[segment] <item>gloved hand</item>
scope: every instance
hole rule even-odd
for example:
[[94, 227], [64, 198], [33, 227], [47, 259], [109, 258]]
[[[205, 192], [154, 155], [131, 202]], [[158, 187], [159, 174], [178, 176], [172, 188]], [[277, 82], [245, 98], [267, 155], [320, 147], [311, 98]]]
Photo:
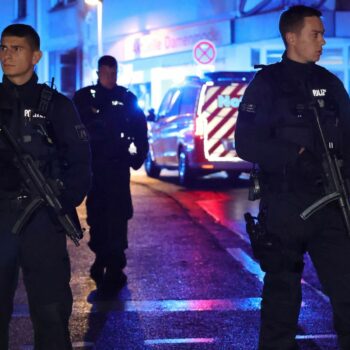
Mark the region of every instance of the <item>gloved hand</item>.
[[138, 170], [142, 165], [144, 160], [140, 158], [141, 157], [137, 154], [131, 154], [130, 157], [130, 165], [134, 170]]
[[298, 174], [305, 179], [308, 183], [316, 185], [322, 182], [323, 171], [322, 167], [321, 160], [317, 159], [311, 152], [306, 149], [301, 152], [301, 153], [297, 159], [296, 165]]

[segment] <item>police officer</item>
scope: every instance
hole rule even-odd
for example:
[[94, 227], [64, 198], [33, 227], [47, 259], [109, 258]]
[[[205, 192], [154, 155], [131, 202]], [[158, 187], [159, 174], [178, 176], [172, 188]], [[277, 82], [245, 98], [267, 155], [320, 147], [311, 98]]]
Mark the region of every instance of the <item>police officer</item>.
[[337, 77], [325, 69], [315, 64], [320, 58], [324, 44], [324, 28], [319, 10], [300, 5], [291, 7], [281, 14], [279, 26], [281, 35], [286, 47], [281, 62], [267, 66], [258, 72], [246, 91], [239, 109], [236, 134], [236, 148], [239, 156], [258, 165], [261, 171], [262, 193], [260, 208], [266, 219], [265, 226], [270, 244], [262, 245], [256, 255], [260, 256], [260, 266], [266, 272], [262, 296], [259, 349], [289, 350], [298, 348], [296, 340], [298, 318], [301, 304], [301, 282], [304, 252], [309, 253], [324, 289], [330, 299], [334, 315], [334, 324], [341, 350], [350, 349], [350, 241], [338, 203], [334, 202], [319, 210], [306, 220], [301, 219], [300, 214], [311, 204], [324, 195], [325, 180], [322, 176], [321, 158], [324, 152], [315, 123], [315, 115], [307, 105], [317, 103], [321, 121], [328, 143], [343, 161], [343, 177], [350, 178], [350, 105], [349, 98], [342, 84]]
[[[4, 139], [0, 136], [0, 332], [0, 350], [8, 349], [9, 327], [19, 270], [21, 267], [28, 298], [30, 314], [34, 330], [35, 350], [61, 350], [72, 349], [69, 332], [68, 324], [72, 309], [72, 296], [70, 286], [70, 264], [67, 250], [65, 233], [48, 207], [42, 206], [37, 209], [26, 222], [19, 234], [12, 233], [13, 227], [30, 201], [30, 195], [14, 160], [14, 154]], [[33, 28], [24, 24], [12, 24], [5, 28], [1, 35], [0, 59], [3, 72], [3, 81], [0, 85], [0, 124], [6, 126], [17, 140], [24, 152], [32, 156], [45, 176], [61, 184], [59, 197], [65, 213], [74, 213], [75, 209], [82, 201], [88, 189], [90, 181], [90, 150], [86, 133], [72, 102], [61, 94], [42, 84], [38, 84], [38, 78], [33, 69], [42, 56], [40, 49], [40, 38]]]
[[106, 55], [101, 57], [98, 62], [98, 84], [86, 87], [76, 92], [74, 99], [82, 120], [88, 130], [91, 141], [93, 176], [92, 187], [88, 195], [86, 203], [87, 213], [87, 220], [90, 227], [90, 239], [89, 246], [96, 256], [90, 271], [91, 277], [101, 291], [116, 291], [126, 283], [127, 278], [123, 271], [126, 264], [125, 250], [128, 246], [127, 234], [128, 226], [128, 220], [133, 216], [133, 210], [130, 189], [130, 168], [139, 169], [143, 163], [148, 151], [147, 125], [144, 114], [138, 106], [136, 97], [127, 89], [116, 84], [117, 78], [117, 62], [114, 57]]

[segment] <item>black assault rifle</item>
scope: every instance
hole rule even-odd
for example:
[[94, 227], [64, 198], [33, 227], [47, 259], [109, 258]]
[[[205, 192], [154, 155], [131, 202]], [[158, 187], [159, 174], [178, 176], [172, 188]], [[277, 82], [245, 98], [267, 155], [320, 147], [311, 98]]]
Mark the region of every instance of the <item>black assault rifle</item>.
[[350, 212], [349, 193], [341, 172], [342, 161], [338, 159], [336, 153], [333, 149], [333, 145], [332, 141], [327, 144], [321, 124], [318, 109], [315, 103], [310, 104], [308, 107], [313, 113], [321, 141], [324, 153], [323, 154], [322, 166], [326, 180], [325, 189], [326, 195], [316, 201], [303, 211], [299, 216], [304, 220], [305, 220], [317, 211], [332, 202], [337, 201], [342, 212], [342, 214], [348, 235], [350, 236]]
[[63, 209], [53, 187], [45, 178], [32, 156], [23, 152], [19, 144], [9, 130], [5, 125], [0, 125], [0, 134], [4, 140], [11, 148], [14, 153], [20, 172], [25, 184], [29, 188], [30, 196], [33, 198], [25, 208], [23, 213], [16, 222], [12, 230], [13, 233], [19, 233], [31, 216], [40, 206], [45, 205], [52, 208], [57, 219], [63, 228], [67, 236], [73, 241], [76, 246], [79, 246], [79, 241], [83, 236], [83, 232], [79, 226], [79, 230], [68, 215], [63, 213]]

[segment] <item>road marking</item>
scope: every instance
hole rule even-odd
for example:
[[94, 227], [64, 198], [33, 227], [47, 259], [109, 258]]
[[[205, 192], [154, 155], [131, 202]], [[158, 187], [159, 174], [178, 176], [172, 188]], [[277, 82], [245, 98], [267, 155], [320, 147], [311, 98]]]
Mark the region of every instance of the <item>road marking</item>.
[[[246, 233], [245, 227], [246, 225], [244, 220], [235, 219], [231, 217], [226, 213], [226, 215], [223, 215], [225, 212], [224, 208], [227, 204], [227, 199], [222, 199], [224, 200], [218, 199], [220, 200], [200, 200], [196, 202], [202, 209], [214, 219], [214, 221], [229, 229], [241, 239], [247, 243], [250, 243], [249, 237]], [[252, 215], [255, 215], [255, 210], [252, 209], [253, 212]]]
[[[247, 234], [245, 232], [245, 224], [244, 220], [240, 220], [228, 218], [222, 214], [222, 205], [223, 207], [222, 201], [205, 200], [203, 201], [197, 201], [198, 205], [204, 210], [218, 222], [224, 226], [229, 229], [241, 239], [245, 242], [251, 244]], [[263, 282], [264, 273], [260, 270], [260, 266], [251, 258], [245, 253], [238, 252], [238, 250], [234, 248], [227, 248], [227, 250], [233, 258], [241, 262], [244, 267], [250, 272], [254, 275], [262, 282]], [[329, 298], [320, 290], [302, 279], [302, 283], [306, 285], [316, 293], [323, 300], [328, 302]], [[237, 257], [234, 255], [237, 254]]]
[[[98, 301], [91, 304], [84, 302], [75, 302], [73, 305], [73, 313], [78, 314], [105, 313], [113, 311], [118, 312], [188, 312], [211, 311], [255, 311], [260, 309], [261, 298], [237, 298], [233, 299], [220, 299], [198, 300], [177, 300], [135, 301]], [[20, 305], [16, 304], [13, 317], [28, 317], [29, 313], [27, 305]]]
[[237, 219], [236, 222], [231, 223], [230, 227], [229, 227], [236, 235], [240, 237], [240, 239], [249, 244], [250, 244], [250, 240], [246, 233], [245, 232], [242, 227], [246, 224], [241, 221], [240, 223]]
[[[265, 273], [260, 269], [260, 265], [241, 249], [239, 248], [227, 248], [228, 253], [237, 261], [241, 263], [244, 268], [249, 272], [257, 277], [259, 281], [263, 282], [263, 280]], [[329, 302], [329, 298], [321, 291], [307, 282], [303, 279], [302, 278], [301, 283], [307, 286], [315, 292], [318, 296], [324, 300], [324, 301]]]
[[255, 261], [246, 253], [243, 250], [239, 248], [227, 248], [228, 253], [237, 261], [240, 262], [243, 267], [249, 272], [258, 278], [259, 281], [263, 282], [263, 281], [265, 274], [261, 269], [259, 264]]
[[141, 312], [188, 312], [211, 311], [251, 311], [258, 310], [260, 307], [261, 298], [236, 298], [234, 299], [220, 299], [198, 300], [168, 300], [146, 301], [130, 301], [110, 303], [111, 302], [98, 302], [92, 305], [89, 311], [91, 313], [102, 312], [106, 312], [112, 308], [112, 311]]
[[318, 339], [332, 339], [337, 338], [336, 334], [311, 334], [309, 335], [297, 335], [296, 338], [297, 340], [301, 340]]
[[[240, 262], [245, 269], [252, 274], [257, 277], [259, 281], [263, 282], [263, 280], [265, 273], [261, 269], [259, 264], [255, 261], [246, 253], [242, 249], [238, 248], [228, 248], [227, 251], [236, 261]], [[309, 334], [307, 335], [297, 335], [296, 338], [298, 340], [302, 340], [315, 339], [313, 340], [322, 339], [331, 339], [336, 338], [336, 334]], [[321, 291], [314, 287], [308, 283], [302, 278], [301, 282], [306, 285], [310, 288], [319, 296], [325, 301], [329, 302], [329, 298]], [[301, 307], [306, 306], [303, 301]]]
[[[213, 343], [217, 340], [214, 338], [170, 338], [168, 339], [155, 339], [145, 340], [144, 343], [145, 345], [149, 345], [182, 344], [202, 344], [200, 343], [208, 344]], [[74, 342], [76, 343], [72, 343], [73, 348], [83, 348], [85, 349], [94, 348], [95, 344], [91, 342]], [[34, 350], [34, 346], [32, 345], [25, 345], [20, 347], [21, 350]]]
[[[145, 340], [144, 343], [146, 345], [150, 345], [183, 344], [211, 344], [216, 342], [216, 338], [171, 338], [167, 339], [153, 339]], [[338, 337], [334, 334], [308, 334], [306, 335], [297, 335], [296, 338], [298, 340], [307, 340], [328, 339], [335, 339]], [[83, 348], [87, 349], [90, 348], [94, 348], [95, 344], [91, 342], [86, 342], [75, 342], [72, 344], [73, 348]], [[35, 346], [31, 345], [25, 345], [21, 347], [21, 350], [33, 350]]]
[[172, 344], [185, 344], [204, 343], [213, 343], [216, 341], [215, 338], [175, 338], [173, 339], [155, 339], [145, 340], [145, 345], [153, 345]]

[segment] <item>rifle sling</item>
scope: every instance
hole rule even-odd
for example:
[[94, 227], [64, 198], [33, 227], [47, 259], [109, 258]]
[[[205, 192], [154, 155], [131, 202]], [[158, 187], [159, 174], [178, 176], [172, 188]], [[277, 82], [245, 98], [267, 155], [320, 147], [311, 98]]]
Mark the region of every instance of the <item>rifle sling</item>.
[[332, 193], [327, 195], [323, 197], [316, 201], [304, 210], [300, 215], [300, 217], [304, 220], [306, 220], [317, 211], [334, 201], [339, 199], [342, 195], [338, 192], [334, 192]]
[[12, 233], [16, 234], [20, 233], [24, 225], [29, 219], [36, 210], [44, 203], [43, 199], [39, 197], [35, 197], [26, 207], [21, 215], [17, 220], [12, 229]]

